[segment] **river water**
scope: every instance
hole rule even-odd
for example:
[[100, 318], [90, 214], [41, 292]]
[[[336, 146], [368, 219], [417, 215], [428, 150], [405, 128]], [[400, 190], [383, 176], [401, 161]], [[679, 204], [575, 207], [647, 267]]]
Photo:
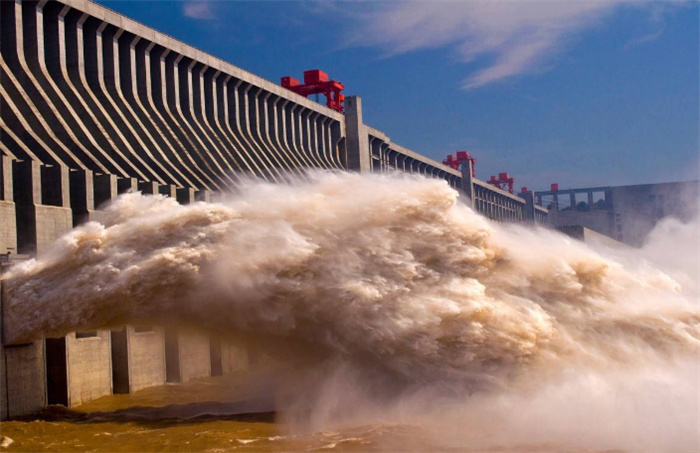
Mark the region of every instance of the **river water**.
[[391, 422], [368, 422], [357, 424], [343, 424], [316, 431], [285, 422], [285, 416], [272, 410], [274, 406], [269, 398], [269, 371], [254, 370], [249, 373], [235, 373], [228, 376], [200, 379], [181, 385], [167, 385], [150, 388], [127, 395], [111, 395], [71, 409], [60, 406], [51, 406], [40, 412], [0, 425], [0, 435], [13, 441], [6, 447], [0, 447], [0, 451], [35, 452], [200, 452], [250, 451], [261, 452], [284, 451], [443, 451], [466, 452], [594, 452], [562, 442], [547, 442], [535, 444], [499, 445], [498, 440], [486, 449], [474, 448], [443, 439], [440, 431], [415, 424]]

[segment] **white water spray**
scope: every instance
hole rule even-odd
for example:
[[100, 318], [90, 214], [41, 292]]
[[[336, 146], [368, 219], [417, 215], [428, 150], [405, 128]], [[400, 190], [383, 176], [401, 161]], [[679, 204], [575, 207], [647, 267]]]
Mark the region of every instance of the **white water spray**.
[[[494, 429], [507, 429], [513, 440], [539, 440], [510, 428], [522, 426], [508, 408], [512, 404], [543, 424], [568, 398], [586, 407], [579, 392], [596, 388], [653, 370], [695, 391], [682, 390], [683, 412], [692, 416], [683, 423], [681, 444], [685, 449], [692, 439], [693, 408], [697, 408], [697, 388], [687, 382], [698, 372], [662, 372], [696, 363], [700, 339], [696, 276], [672, 277], [632, 252], [599, 253], [584, 244], [554, 232], [493, 224], [457, 202], [457, 194], [442, 181], [405, 176], [362, 176], [351, 174], [317, 174], [311, 183], [299, 185], [250, 184], [239, 194], [220, 203], [183, 205], [162, 196], [123, 195], [106, 208], [103, 223], [87, 223], [60, 239], [46, 255], [15, 267], [6, 278], [6, 318], [14, 341], [142, 320], [182, 319], [214, 329], [286, 344], [291, 361], [308, 355], [326, 363], [338, 363], [353, 388], [369, 374], [398, 384], [401, 404], [391, 406], [393, 414], [404, 414], [409, 400], [414, 407], [437, 401], [445, 388], [462, 395], [457, 408], [440, 409], [463, 420], [477, 420], [475, 409], [499, 421], [488, 425]], [[330, 417], [353, 398], [356, 414], [373, 405], [347, 389], [330, 404], [327, 397], [343, 385], [336, 374], [315, 387], [315, 409], [325, 406]], [[570, 436], [586, 420], [595, 421], [587, 415], [582, 418], [558, 416], [562, 437]], [[606, 405], [582, 411], [588, 415], [610, 409]], [[617, 437], [610, 435], [603, 444], [616, 446]], [[600, 399], [589, 395], [591, 407]]]

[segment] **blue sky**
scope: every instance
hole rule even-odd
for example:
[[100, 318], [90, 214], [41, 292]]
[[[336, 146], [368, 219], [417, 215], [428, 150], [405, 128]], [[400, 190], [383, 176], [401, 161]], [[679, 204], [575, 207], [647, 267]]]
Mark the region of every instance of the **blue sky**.
[[199, 1], [100, 1], [104, 5], [276, 83], [285, 74], [300, 78], [304, 70], [319, 68], [345, 84], [345, 94], [362, 96], [365, 122], [389, 135], [393, 141], [438, 160], [457, 150], [469, 150], [477, 158], [476, 171], [480, 180], [504, 170], [516, 178], [516, 185], [545, 190], [554, 181], [562, 188], [699, 179], [700, 9], [697, 2], [647, 2], [624, 0], [599, 0], [595, 2], [465, 2]]

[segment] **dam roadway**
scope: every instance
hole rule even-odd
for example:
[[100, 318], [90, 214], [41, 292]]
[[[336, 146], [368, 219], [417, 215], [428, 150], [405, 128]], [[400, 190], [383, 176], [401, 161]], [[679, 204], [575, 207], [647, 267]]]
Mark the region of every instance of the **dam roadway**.
[[[100, 218], [99, 206], [121, 193], [133, 190], [172, 197], [182, 204], [216, 200], [220, 193], [235, 191], [242, 177], [251, 175], [273, 183], [305, 178], [308, 169], [370, 173], [406, 172], [441, 179], [464, 194], [476, 211], [495, 220], [545, 224], [548, 211], [535, 204], [532, 191], [517, 196], [475, 178], [469, 161], [459, 171], [392, 142], [387, 135], [363, 122], [361, 97], [347, 96], [342, 114], [94, 3], [82, 0], [44, 1], [0, 1], [0, 254], [6, 254], [4, 269], [18, 256], [40, 256], [57, 237], [79, 224]], [[167, 326], [125, 326], [121, 330], [82, 332], [26, 344], [3, 344], [0, 377], [0, 419], [26, 414], [52, 402], [73, 406], [110, 393], [125, 393], [167, 382], [185, 382], [193, 378], [241, 370], [257, 360], [254, 345], [233, 343], [198, 331]], [[3, 342], [11, 328], [2, 317]]]

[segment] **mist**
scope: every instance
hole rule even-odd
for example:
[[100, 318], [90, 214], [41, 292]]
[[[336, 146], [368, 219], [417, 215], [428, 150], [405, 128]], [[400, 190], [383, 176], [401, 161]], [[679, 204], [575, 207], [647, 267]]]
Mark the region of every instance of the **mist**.
[[414, 423], [446, 447], [475, 448], [552, 442], [584, 448], [617, 448], [657, 451], [696, 451], [698, 447], [698, 357], [700, 341], [697, 223], [662, 222], [641, 250], [594, 248], [553, 231], [488, 221], [460, 202], [457, 192], [442, 181], [413, 176], [316, 173], [308, 183], [276, 185], [253, 181], [219, 203], [180, 205], [168, 197], [123, 194], [105, 208], [102, 221], [84, 224], [58, 240], [42, 258], [17, 265], [5, 276], [7, 336], [14, 342], [134, 322], [186, 321], [219, 333], [246, 337], [262, 344], [270, 355], [296, 369], [281, 379], [288, 390], [278, 401], [289, 421], [302, 429], [322, 429], [342, 423]]

